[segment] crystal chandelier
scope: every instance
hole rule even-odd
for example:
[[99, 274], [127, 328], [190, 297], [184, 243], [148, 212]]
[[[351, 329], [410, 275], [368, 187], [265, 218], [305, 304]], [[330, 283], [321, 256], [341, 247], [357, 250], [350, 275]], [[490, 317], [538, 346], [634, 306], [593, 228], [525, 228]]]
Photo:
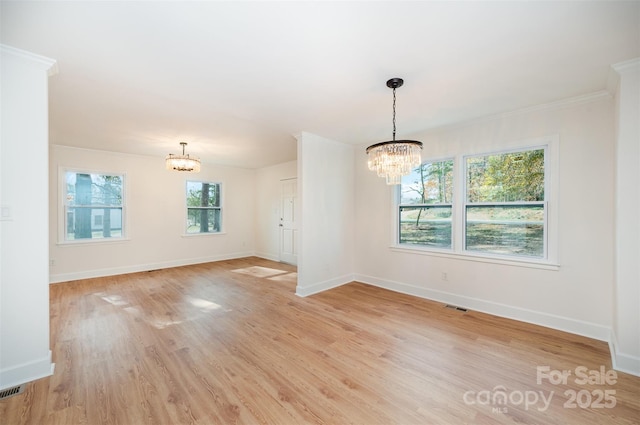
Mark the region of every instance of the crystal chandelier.
[[194, 172], [200, 172], [200, 166], [201, 164], [199, 159], [195, 157], [190, 157], [189, 154], [185, 154], [185, 148], [187, 144], [186, 142], [179, 142], [182, 147], [182, 154], [169, 154], [166, 158], [166, 168], [169, 170], [181, 171]]
[[378, 177], [385, 177], [387, 185], [396, 185], [401, 183], [402, 176], [410, 174], [412, 170], [420, 165], [421, 159], [422, 142], [411, 140], [395, 140], [396, 134], [396, 88], [403, 86], [403, 79], [399, 78], [392, 78], [386, 82], [386, 86], [393, 89], [393, 140], [377, 143], [370, 146], [366, 150], [368, 157], [368, 168], [373, 171], [376, 170]]

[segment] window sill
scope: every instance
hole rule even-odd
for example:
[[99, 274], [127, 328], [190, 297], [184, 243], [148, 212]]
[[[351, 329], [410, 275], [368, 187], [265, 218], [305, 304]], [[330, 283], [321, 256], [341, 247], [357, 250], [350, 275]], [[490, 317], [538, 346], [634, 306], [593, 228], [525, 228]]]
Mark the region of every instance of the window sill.
[[516, 259], [502, 257], [498, 256], [484, 255], [472, 253], [456, 253], [452, 251], [442, 250], [438, 250], [426, 248], [405, 247], [405, 246], [394, 245], [389, 248], [395, 252], [406, 253], [452, 259], [477, 262], [497, 264], [519, 267], [558, 271], [561, 265], [544, 260], [520, 258]]
[[181, 237], [186, 238], [201, 237], [205, 237], [222, 235], [226, 235], [226, 232], [209, 232], [207, 233], [196, 233], [186, 234], [182, 234]]
[[126, 238], [110, 238], [108, 239], [93, 239], [66, 241], [60, 241], [55, 244], [58, 246], [64, 247], [77, 246], [95, 245], [108, 244], [116, 244], [121, 243], [128, 242], [132, 239]]

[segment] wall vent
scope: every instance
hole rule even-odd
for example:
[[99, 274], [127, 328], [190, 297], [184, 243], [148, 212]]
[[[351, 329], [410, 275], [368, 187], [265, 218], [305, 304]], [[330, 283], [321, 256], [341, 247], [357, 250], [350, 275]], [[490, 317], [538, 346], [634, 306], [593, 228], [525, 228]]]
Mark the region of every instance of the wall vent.
[[24, 390], [27, 384], [23, 384], [18, 386], [10, 388], [5, 389], [0, 391], [0, 400], [2, 400], [10, 397], [16, 395], [21, 394]]
[[468, 310], [465, 308], [464, 308], [457, 306], [448, 304], [444, 306], [446, 307], [445, 308], [453, 309], [459, 311], [463, 312], [467, 312]]

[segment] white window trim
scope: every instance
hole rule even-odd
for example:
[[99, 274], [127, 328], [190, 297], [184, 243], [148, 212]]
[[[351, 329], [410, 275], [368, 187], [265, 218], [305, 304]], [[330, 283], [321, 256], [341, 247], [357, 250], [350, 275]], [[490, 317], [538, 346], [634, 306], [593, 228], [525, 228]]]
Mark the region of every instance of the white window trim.
[[[453, 161], [454, 184], [451, 203], [445, 204], [432, 204], [437, 206], [451, 206], [452, 222], [451, 248], [434, 247], [399, 243], [400, 236], [399, 215], [399, 208], [402, 204], [400, 203], [401, 195], [400, 191], [401, 185], [397, 185], [394, 191], [394, 202], [395, 217], [394, 222], [395, 226], [394, 245], [401, 248], [414, 247], [419, 250], [427, 249], [437, 252], [454, 252], [455, 240], [454, 238], [455, 228], [456, 203], [455, 182], [457, 178], [456, 172], [457, 168], [457, 157], [454, 155], [450, 155], [442, 158], [430, 158], [422, 161], [421, 165], [425, 163], [434, 163], [448, 161]], [[416, 204], [417, 208], [426, 204]], [[404, 204], [405, 206], [415, 206], [410, 204]], [[425, 206], [430, 206], [431, 204], [427, 204]]]
[[527, 146], [516, 148], [489, 151], [476, 154], [468, 154], [462, 155], [463, 178], [462, 182], [466, 182], [467, 172], [467, 159], [474, 157], [496, 155], [500, 155], [525, 151], [543, 150], [545, 161], [544, 165], [545, 173], [545, 198], [543, 201], [529, 202], [517, 202], [520, 204], [543, 205], [544, 209], [544, 216], [543, 221], [544, 225], [543, 252], [542, 258], [510, 255], [506, 254], [486, 253], [465, 249], [466, 233], [467, 229], [466, 216], [466, 209], [468, 205], [477, 206], [485, 205], [489, 206], [502, 205], [509, 205], [514, 203], [508, 202], [468, 202], [468, 186], [463, 183], [464, 192], [462, 198], [460, 211], [462, 222], [461, 227], [462, 233], [461, 244], [461, 248], [465, 253], [484, 256], [487, 255], [510, 259], [517, 258], [521, 258], [526, 261], [531, 260], [536, 261], [546, 261], [548, 257], [548, 245], [549, 241], [548, 228], [548, 203], [547, 198], [549, 186], [546, 178], [548, 170], [547, 166], [548, 150], [547, 144], [533, 146]]
[[[222, 181], [204, 180], [185, 178], [184, 185], [184, 195], [183, 202], [184, 202], [182, 226], [183, 230], [181, 237], [189, 238], [194, 237], [203, 237], [225, 235], [225, 211], [224, 204], [225, 196], [223, 193], [224, 184]], [[220, 209], [220, 219], [221, 223], [219, 232], [193, 233], [187, 233], [188, 212], [189, 208], [186, 204], [188, 192], [187, 186], [189, 182], [216, 184], [220, 187], [220, 207], [216, 207]]]
[[[454, 185], [452, 219], [452, 249], [448, 249], [423, 246], [414, 246], [407, 244], [399, 244], [399, 229], [398, 222], [399, 218], [400, 186], [396, 186], [392, 191], [392, 240], [389, 248], [395, 252], [449, 258], [463, 260], [551, 270], [559, 270], [558, 247], [558, 236], [559, 146], [559, 135], [552, 135], [539, 138], [522, 140], [497, 146], [473, 148], [453, 154], [423, 159], [422, 163], [427, 162], [435, 162], [454, 158]], [[464, 222], [466, 165], [464, 160], [468, 157], [488, 154], [505, 153], [540, 148], [545, 147], [545, 252], [545, 258], [538, 258], [503, 255], [464, 250]]]
[[197, 233], [188, 233], [190, 234], [184, 233], [180, 237], [187, 238], [208, 237], [215, 236], [226, 235], [226, 232], [217, 232]]
[[[63, 246], [105, 244], [120, 243], [130, 241], [128, 223], [127, 205], [129, 204], [128, 191], [128, 180], [126, 172], [108, 171], [67, 166], [60, 166], [58, 169], [58, 187], [57, 200], [58, 210], [57, 239], [56, 246]], [[67, 172], [107, 175], [118, 175], [123, 177], [122, 198], [123, 198], [122, 213], [122, 236], [98, 239], [88, 239], [66, 240], [66, 181], [65, 176]]]

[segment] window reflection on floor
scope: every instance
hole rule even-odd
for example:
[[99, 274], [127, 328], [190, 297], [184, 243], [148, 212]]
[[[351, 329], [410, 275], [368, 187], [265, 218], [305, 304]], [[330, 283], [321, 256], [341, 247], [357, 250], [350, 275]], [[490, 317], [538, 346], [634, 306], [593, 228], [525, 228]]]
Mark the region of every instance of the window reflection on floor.
[[259, 266], [252, 266], [240, 269], [232, 270], [233, 272], [256, 277], [263, 278], [267, 278], [268, 280], [284, 282], [290, 282], [297, 283], [297, 273], [284, 270], [277, 269]]
[[[163, 329], [170, 326], [197, 319], [205, 314], [220, 310], [224, 313], [231, 310], [221, 310], [222, 306], [211, 301], [195, 297], [185, 296], [185, 300], [194, 308], [177, 314], [168, 315], [158, 313], [155, 311], [144, 311], [138, 307], [132, 304], [125, 298], [119, 295], [111, 295], [104, 292], [99, 292], [94, 294], [98, 296], [108, 303], [121, 308], [128, 313], [158, 329]], [[162, 309], [157, 310], [162, 312]], [[166, 310], [173, 311], [171, 309]]]

